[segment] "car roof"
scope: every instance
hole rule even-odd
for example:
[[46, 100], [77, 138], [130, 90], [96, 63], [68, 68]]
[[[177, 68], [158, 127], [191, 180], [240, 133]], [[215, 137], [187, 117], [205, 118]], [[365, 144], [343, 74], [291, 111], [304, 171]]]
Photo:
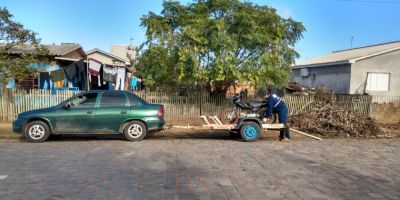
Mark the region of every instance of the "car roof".
[[134, 94], [128, 91], [111, 90], [91, 90], [89, 91], [85, 91], [78, 94], [82, 94], [95, 93], [102, 93], [106, 92], [107, 93], [123, 93]]

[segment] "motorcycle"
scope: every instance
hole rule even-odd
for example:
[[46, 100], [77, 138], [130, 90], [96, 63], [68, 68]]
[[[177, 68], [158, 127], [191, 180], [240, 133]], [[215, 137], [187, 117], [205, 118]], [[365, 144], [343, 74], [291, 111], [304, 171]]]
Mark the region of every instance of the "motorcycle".
[[[264, 99], [264, 101], [255, 101], [247, 103], [244, 102], [239, 94], [235, 94], [232, 98], [232, 107], [223, 110], [220, 118], [223, 124], [235, 124], [240, 118], [247, 117], [253, 117], [260, 118], [266, 110], [267, 108], [267, 103]], [[269, 123], [275, 123], [276, 119], [276, 114], [273, 114], [273, 117]]]

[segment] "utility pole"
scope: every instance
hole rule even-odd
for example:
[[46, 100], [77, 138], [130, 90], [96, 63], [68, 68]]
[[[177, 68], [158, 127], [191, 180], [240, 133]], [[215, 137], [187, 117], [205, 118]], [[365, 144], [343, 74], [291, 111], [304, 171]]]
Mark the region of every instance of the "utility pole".
[[351, 36], [351, 48], [353, 48], [353, 44], [354, 36]]

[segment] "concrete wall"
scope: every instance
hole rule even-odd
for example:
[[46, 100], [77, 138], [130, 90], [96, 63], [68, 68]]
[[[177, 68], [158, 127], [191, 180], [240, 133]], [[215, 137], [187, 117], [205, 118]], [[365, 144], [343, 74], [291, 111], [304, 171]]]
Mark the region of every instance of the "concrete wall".
[[[136, 47], [132, 45], [112, 45], [111, 48], [111, 53], [114, 55], [127, 60], [128, 61], [131, 59], [135, 60], [136, 58]], [[128, 63], [125, 64], [129, 64], [129, 61]], [[129, 55], [129, 59], [128, 57]]]
[[345, 94], [349, 93], [350, 87], [350, 65], [332, 65], [334, 66], [316, 67], [310, 67], [310, 75], [307, 77], [300, 77], [300, 68], [293, 69], [292, 80], [306, 86], [315, 88], [319, 88], [323, 85], [326, 91], [333, 91], [337, 93], [341, 93]]
[[370, 113], [371, 117], [372, 118], [376, 120], [381, 123], [388, 124], [396, 124], [400, 123], [400, 103], [388, 103], [380, 104], [374, 103], [372, 106], [371, 115]]
[[351, 72], [351, 79], [350, 92], [351, 94], [356, 93], [357, 90], [363, 89], [367, 76], [367, 72], [375, 72], [390, 73], [389, 87], [389, 91], [365, 91], [372, 95], [385, 95], [400, 96], [400, 50], [389, 53], [362, 60], [352, 64]]

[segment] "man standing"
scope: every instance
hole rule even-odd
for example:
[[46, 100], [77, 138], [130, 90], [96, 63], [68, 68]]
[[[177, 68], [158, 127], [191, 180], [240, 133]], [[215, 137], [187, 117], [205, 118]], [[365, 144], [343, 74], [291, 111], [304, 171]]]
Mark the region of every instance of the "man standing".
[[[267, 109], [263, 117], [270, 118], [272, 117], [272, 113], [277, 113], [278, 115], [279, 123], [281, 123], [285, 125], [285, 127], [287, 127], [287, 123], [288, 109], [283, 99], [275, 94], [271, 94], [269, 91], [262, 93], [262, 96], [266, 99], [267, 103]], [[290, 139], [290, 135], [289, 130], [286, 128], [280, 131], [280, 135], [279, 137], [280, 141], [289, 141]]]

